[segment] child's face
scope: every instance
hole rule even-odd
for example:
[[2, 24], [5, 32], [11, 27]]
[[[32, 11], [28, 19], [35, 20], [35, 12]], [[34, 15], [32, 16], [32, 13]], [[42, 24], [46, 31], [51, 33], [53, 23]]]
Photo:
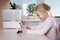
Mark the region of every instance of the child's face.
[[36, 15], [41, 19], [44, 17], [42, 12], [41, 14], [39, 11], [36, 11]]
[[42, 20], [45, 18], [46, 14], [44, 11], [36, 11], [36, 15]]

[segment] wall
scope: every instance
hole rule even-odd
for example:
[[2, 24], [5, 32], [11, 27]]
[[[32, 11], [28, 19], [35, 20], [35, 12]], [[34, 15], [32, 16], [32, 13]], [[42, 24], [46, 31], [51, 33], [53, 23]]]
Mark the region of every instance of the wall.
[[4, 9], [8, 9], [10, 5], [9, 4], [9, 0], [0, 0], [0, 27], [2, 27], [2, 10]]
[[17, 10], [16, 8], [16, 10], [8, 9], [4, 9], [2, 14], [3, 16], [3, 28], [20, 28], [20, 24], [19, 24], [21, 21], [21, 10]]
[[37, 4], [42, 3], [46, 2], [44, 1], [46, 0], [37, 0]]
[[6, 21], [20, 21], [21, 19], [21, 10], [17, 9], [16, 10], [8, 9], [4, 9], [2, 12], [3, 22]]

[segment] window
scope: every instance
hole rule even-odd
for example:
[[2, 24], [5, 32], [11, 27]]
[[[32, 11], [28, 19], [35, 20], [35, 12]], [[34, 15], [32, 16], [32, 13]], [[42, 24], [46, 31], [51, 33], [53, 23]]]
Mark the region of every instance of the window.
[[46, 3], [51, 6], [51, 11], [53, 16], [60, 16], [60, 0], [45, 0], [45, 4]]
[[19, 0], [10, 0], [10, 2], [15, 3], [18, 5], [19, 4]]
[[22, 15], [27, 16], [28, 14], [26, 8], [27, 10], [27, 5], [34, 3], [36, 4], [37, 2], [37, 0], [10, 0], [10, 2], [15, 3], [22, 8]]
[[22, 0], [21, 4], [22, 2], [22, 5], [23, 9], [22, 7], [23, 11], [23, 15], [26, 16], [28, 15], [27, 11], [27, 7], [28, 5], [33, 3], [37, 4], [37, 0]]

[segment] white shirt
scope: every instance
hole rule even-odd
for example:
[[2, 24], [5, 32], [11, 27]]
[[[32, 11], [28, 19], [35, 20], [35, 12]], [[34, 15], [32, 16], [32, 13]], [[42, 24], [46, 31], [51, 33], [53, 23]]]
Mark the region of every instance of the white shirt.
[[51, 17], [46, 17], [48, 18], [39, 25], [39, 27], [37, 24], [38, 27], [33, 28], [33, 26], [31, 30], [27, 30], [27, 34], [45, 34], [54, 24], [53, 18]]

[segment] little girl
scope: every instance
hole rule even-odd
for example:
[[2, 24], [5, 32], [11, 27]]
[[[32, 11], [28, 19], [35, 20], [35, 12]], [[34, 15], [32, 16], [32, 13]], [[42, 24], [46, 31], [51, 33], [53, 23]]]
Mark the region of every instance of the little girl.
[[44, 3], [40, 3], [42, 4], [38, 4], [35, 9], [35, 12], [38, 17], [41, 21], [41, 22], [40, 26], [36, 25], [39, 26], [35, 28], [28, 26], [26, 28], [22, 29], [23, 33], [30, 34], [37, 34], [46, 35], [49, 40], [56, 40], [56, 30], [55, 23], [53, 17], [49, 15], [50, 8], [51, 7]]

